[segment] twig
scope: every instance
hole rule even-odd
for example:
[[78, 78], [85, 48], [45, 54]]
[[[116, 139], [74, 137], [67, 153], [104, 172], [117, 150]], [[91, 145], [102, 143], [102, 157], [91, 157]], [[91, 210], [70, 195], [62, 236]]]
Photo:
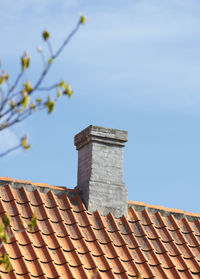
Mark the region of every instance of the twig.
[[53, 59], [55, 59], [62, 51], [64, 47], [68, 44], [70, 40], [75, 34], [78, 30], [81, 24], [81, 22], [79, 21], [74, 29], [68, 36], [64, 42], [61, 46], [57, 51], [55, 54], [54, 56], [53, 54]]
[[11, 148], [6, 151], [2, 153], [0, 153], [0, 157], [4, 157], [5, 156], [11, 152], [15, 151], [16, 150], [21, 147], [21, 144], [20, 144], [16, 146]]
[[47, 40], [47, 43], [49, 50], [51, 58], [53, 55], [53, 51], [52, 46], [49, 40]]
[[41, 87], [36, 90], [40, 91], [49, 91], [56, 88], [59, 84], [54, 84], [54, 85], [47, 87]]
[[8, 92], [8, 97], [9, 95], [16, 87], [24, 72], [22, 70], [17, 77], [15, 82]]

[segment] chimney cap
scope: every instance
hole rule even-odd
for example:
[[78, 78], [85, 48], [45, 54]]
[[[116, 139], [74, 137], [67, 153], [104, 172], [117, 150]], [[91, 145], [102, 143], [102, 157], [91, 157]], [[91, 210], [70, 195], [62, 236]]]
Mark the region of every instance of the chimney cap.
[[85, 145], [92, 141], [108, 144], [122, 146], [126, 145], [125, 144], [128, 140], [128, 133], [127, 131], [109, 128], [102, 127], [100, 126], [96, 126], [90, 125], [79, 133], [74, 137], [74, 143], [76, 147], [77, 151]]

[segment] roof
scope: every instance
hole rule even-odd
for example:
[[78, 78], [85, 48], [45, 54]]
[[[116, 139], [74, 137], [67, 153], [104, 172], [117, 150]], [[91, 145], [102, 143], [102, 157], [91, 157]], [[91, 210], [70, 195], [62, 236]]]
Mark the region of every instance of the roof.
[[[8, 274], [4, 267], [0, 264], [0, 276], [7, 279], [12, 278], [39, 278], [43, 279], [70, 278], [80, 279], [93, 278], [101, 278], [105, 279], [120, 278], [140, 278], [139, 273], [144, 278], [192, 278], [200, 278], [200, 215], [162, 207], [148, 205], [144, 203], [129, 202], [128, 217], [114, 218], [112, 214], [101, 216], [98, 212], [92, 213], [87, 211], [80, 197], [79, 191], [43, 184], [35, 184], [25, 181], [17, 181], [10, 178], [0, 178], [0, 218], [7, 212], [11, 217], [11, 232], [13, 236], [8, 244], [3, 245], [0, 249], [1, 253], [7, 252], [14, 270]], [[37, 225], [34, 232], [26, 231], [22, 229], [31, 219], [34, 211], [38, 218]]]

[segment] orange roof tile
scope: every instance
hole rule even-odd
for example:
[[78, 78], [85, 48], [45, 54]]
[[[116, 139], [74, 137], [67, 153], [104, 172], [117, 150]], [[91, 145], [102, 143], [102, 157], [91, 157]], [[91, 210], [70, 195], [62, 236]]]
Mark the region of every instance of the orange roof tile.
[[[0, 278], [45, 278], [54, 279], [59, 278], [92, 279], [94, 274], [96, 279], [116, 278], [120, 279], [137, 278], [140, 273], [144, 279], [159, 278], [164, 279], [168, 278], [181, 279], [188, 278], [195, 279], [200, 278], [200, 214], [194, 214], [182, 211], [135, 202], [129, 202], [128, 217], [114, 218], [112, 214], [101, 216], [98, 211], [93, 213], [87, 211], [79, 195], [79, 191], [66, 189], [65, 187], [59, 187], [25, 181], [14, 180], [10, 178], [0, 178], [0, 218], [7, 212], [11, 217], [11, 232], [14, 236], [10, 239], [9, 243], [2, 246], [0, 252], [8, 254], [14, 271], [8, 273], [3, 265], [0, 265]], [[34, 232], [28, 231], [18, 231], [28, 224], [32, 216], [34, 211], [38, 218], [37, 225]]]

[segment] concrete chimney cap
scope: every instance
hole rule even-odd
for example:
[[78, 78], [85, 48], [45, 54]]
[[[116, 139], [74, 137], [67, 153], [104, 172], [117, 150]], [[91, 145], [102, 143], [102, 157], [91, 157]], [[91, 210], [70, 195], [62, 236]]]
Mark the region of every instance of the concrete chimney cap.
[[127, 131], [109, 128], [102, 127], [100, 126], [96, 126], [90, 125], [79, 133], [74, 137], [74, 143], [76, 147], [77, 150], [84, 146], [86, 144], [91, 141], [101, 142], [102, 143], [116, 145], [123, 146], [126, 144], [124, 143], [128, 141], [128, 133]]

